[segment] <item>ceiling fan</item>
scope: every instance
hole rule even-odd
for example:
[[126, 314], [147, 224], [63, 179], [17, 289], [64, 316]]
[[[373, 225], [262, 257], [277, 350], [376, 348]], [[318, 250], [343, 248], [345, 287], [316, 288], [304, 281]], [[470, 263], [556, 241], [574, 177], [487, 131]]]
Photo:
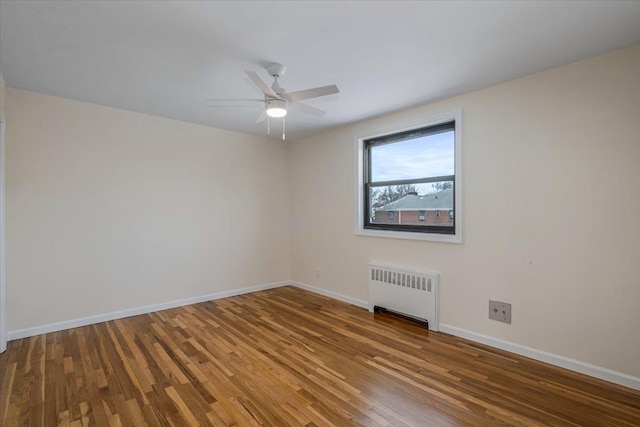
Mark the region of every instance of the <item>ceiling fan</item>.
[[330, 85], [292, 92], [288, 92], [279, 85], [278, 78], [282, 77], [286, 71], [286, 67], [278, 63], [271, 63], [266, 66], [267, 72], [273, 77], [274, 81], [270, 87], [255, 71], [249, 70], [245, 70], [246, 74], [264, 95], [264, 99], [230, 99], [208, 98], [209, 101], [242, 101], [261, 102], [264, 104], [264, 108], [256, 122], [261, 122], [267, 120], [268, 128], [268, 132], [270, 132], [269, 118], [283, 118], [283, 141], [285, 138], [285, 123], [284, 119], [288, 111], [295, 111], [319, 117], [325, 116], [325, 111], [310, 106], [299, 102], [304, 100], [339, 93], [339, 90], [336, 85]]

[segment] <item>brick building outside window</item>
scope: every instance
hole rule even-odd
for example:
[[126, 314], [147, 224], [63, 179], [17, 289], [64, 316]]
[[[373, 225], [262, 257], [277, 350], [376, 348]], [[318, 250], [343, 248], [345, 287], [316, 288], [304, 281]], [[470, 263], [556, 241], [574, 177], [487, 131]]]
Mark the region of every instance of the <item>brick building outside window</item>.
[[446, 189], [434, 193], [423, 195], [419, 195], [415, 192], [411, 192], [405, 196], [397, 200], [375, 209], [371, 223], [384, 224], [425, 225], [450, 226], [453, 227], [453, 216], [454, 198], [452, 189]]

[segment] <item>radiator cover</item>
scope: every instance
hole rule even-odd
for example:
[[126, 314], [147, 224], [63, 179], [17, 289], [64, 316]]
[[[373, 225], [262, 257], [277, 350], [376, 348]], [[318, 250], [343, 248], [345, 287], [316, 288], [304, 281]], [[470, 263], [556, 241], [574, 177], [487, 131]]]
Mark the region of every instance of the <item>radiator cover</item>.
[[430, 331], [438, 331], [438, 299], [439, 273], [392, 265], [376, 262], [369, 262], [369, 311], [373, 312], [375, 306], [377, 306], [412, 317], [428, 321]]

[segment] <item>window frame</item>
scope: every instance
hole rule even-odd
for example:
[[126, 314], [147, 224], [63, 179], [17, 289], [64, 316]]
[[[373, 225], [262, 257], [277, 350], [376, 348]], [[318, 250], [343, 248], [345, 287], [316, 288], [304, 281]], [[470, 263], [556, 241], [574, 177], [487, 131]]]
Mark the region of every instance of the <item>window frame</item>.
[[[455, 243], [462, 243], [462, 110], [457, 110], [436, 116], [417, 122], [393, 125], [382, 129], [365, 131], [355, 137], [356, 172], [355, 183], [356, 187], [355, 234], [364, 236], [394, 238]], [[434, 128], [453, 121], [454, 139], [454, 207], [454, 226], [411, 226], [399, 226], [395, 224], [385, 224], [381, 227], [371, 227], [371, 223], [366, 224], [365, 214], [368, 205], [365, 175], [368, 164], [365, 160], [366, 147], [367, 141], [376, 140], [382, 140], [386, 137], [392, 138], [397, 135], [427, 128]], [[449, 229], [453, 228], [453, 232], [443, 233], [444, 228]]]
[[[364, 167], [363, 171], [364, 203], [366, 208], [363, 212], [363, 228], [368, 229], [405, 231], [422, 233], [455, 234], [455, 226], [443, 225], [419, 225], [388, 223], [378, 223], [371, 221], [371, 216], [369, 211], [370, 203], [370, 189], [405, 184], [418, 184], [453, 181], [455, 194], [455, 170], [453, 175], [422, 177], [388, 181], [373, 181], [372, 172], [369, 167], [372, 162], [372, 152], [374, 148], [432, 135], [453, 131], [455, 136], [455, 121], [448, 121], [441, 124], [418, 128], [374, 138], [365, 139], [363, 143], [363, 159]], [[440, 218], [439, 211], [435, 212], [435, 219]], [[396, 219], [389, 217], [389, 221]]]

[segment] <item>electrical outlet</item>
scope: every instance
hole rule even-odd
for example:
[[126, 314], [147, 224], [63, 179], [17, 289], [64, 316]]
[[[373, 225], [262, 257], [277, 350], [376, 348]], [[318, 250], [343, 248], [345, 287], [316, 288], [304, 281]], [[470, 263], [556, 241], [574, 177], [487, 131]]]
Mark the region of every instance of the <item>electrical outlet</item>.
[[511, 322], [511, 304], [497, 301], [489, 300], [489, 319], [491, 319], [510, 324]]
[[313, 271], [315, 278], [319, 278], [320, 276], [320, 270], [318, 269], [316, 269]]

